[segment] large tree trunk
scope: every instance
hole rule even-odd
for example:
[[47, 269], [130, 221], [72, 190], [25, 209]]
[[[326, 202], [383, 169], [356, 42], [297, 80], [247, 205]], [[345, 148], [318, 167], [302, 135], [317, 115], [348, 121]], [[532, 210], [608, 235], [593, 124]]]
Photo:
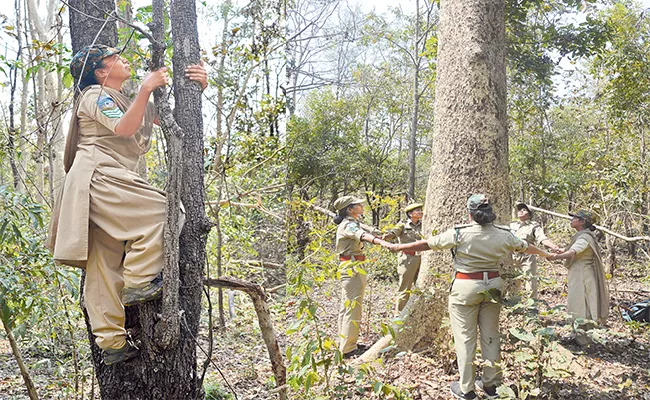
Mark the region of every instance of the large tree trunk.
[[[506, 97], [504, 0], [441, 0], [436, 90], [435, 118], [431, 168], [426, 197], [424, 223], [426, 232], [438, 233], [468, 220], [466, 200], [472, 193], [485, 193], [490, 197], [494, 209], [502, 222], [508, 221], [510, 206], [508, 183], [508, 150]], [[441, 328], [441, 318], [445, 315], [448, 283], [433, 277], [432, 272], [451, 273], [451, 255], [446, 252], [427, 252], [423, 258], [420, 285], [426, 292], [417, 301], [406, 321], [406, 327], [398, 336], [398, 346], [407, 349], [420, 350], [441, 342], [448, 333], [446, 328]], [[430, 288], [439, 288], [434, 294], [430, 294]]]

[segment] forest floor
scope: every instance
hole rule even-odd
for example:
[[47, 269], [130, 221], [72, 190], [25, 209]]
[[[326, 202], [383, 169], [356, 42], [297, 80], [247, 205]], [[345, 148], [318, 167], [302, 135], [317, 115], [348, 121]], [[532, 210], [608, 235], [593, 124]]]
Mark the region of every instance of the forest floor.
[[[610, 281], [610, 313], [606, 330], [598, 330], [600, 342], [582, 347], [575, 342], [572, 325], [567, 323], [565, 318], [559, 314], [544, 315], [546, 310], [566, 303], [566, 269], [561, 263], [552, 264], [543, 260], [539, 267], [544, 280], [541, 284], [540, 299], [548, 304], [540, 306], [540, 321], [542, 325], [555, 331], [554, 342], [559, 345], [554, 352], [564, 362], [555, 369], [567, 369], [563, 376], [543, 377], [539, 399], [588, 399], [592, 400], [621, 399], [650, 399], [650, 325], [643, 326], [627, 324], [623, 322], [618, 304], [630, 304], [650, 298], [650, 287], [641, 280], [649, 274], [637, 265], [619, 269], [615, 278]], [[455, 363], [446, 362], [435, 355], [424, 353], [403, 353], [394, 358], [385, 357], [375, 368], [372, 378], [394, 386], [414, 399], [451, 399], [449, 384], [459, 379]], [[391, 281], [374, 280], [370, 276], [364, 304], [365, 309], [359, 343], [371, 345], [380, 337], [379, 322], [386, 322], [392, 317], [396, 283]], [[535, 377], [530, 374], [521, 373], [515, 358], [517, 348], [505, 334], [512, 325], [524, 325], [522, 316], [512, 316], [504, 309], [501, 314], [502, 354], [504, 369], [504, 380], [507, 385], [534, 383]], [[339, 305], [337, 284], [331, 281], [332, 288], [323, 292], [336, 294], [320, 296], [319, 300], [329, 312], [326, 322], [327, 330], [330, 335], [336, 335], [336, 315]], [[358, 395], [354, 398], [378, 398], [368, 386], [363, 394]], [[513, 374], [517, 374], [519, 381], [515, 381]]]
[[[630, 304], [650, 297], [650, 288], [642, 279], [649, 275], [644, 266], [628, 264], [618, 269], [617, 276], [610, 283], [611, 311], [606, 330], [602, 332], [602, 342], [583, 347], [575, 343], [571, 325], [558, 315], [547, 316], [544, 310], [566, 303], [566, 269], [560, 264], [541, 261], [540, 272], [545, 278], [541, 285], [540, 296], [549, 306], [540, 306], [541, 324], [555, 330], [555, 343], [561, 345], [560, 353], [565, 359], [566, 376], [544, 377], [539, 399], [588, 399], [592, 400], [621, 399], [650, 400], [650, 327], [634, 325], [623, 323], [617, 304]], [[252, 305], [246, 295], [239, 293], [234, 301], [237, 310], [235, 318], [226, 317], [226, 329], [214, 328], [214, 350], [204, 383], [208, 399], [234, 399], [230, 391], [237, 393], [237, 399], [272, 399], [277, 396], [271, 391], [274, 386], [269, 358], [261, 337]], [[435, 355], [424, 352], [403, 354], [396, 358], [384, 357], [383, 362], [375, 367], [372, 378], [397, 387], [413, 399], [450, 399], [449, 384], [459, 378], [455, 368]], [[396, 284], [394, 280], [373, 279], [370, 270], [360, 343], [371, 344], [381, 337], [379, 324], [388, 322], [392, 316]], [[71, 376], [60, 375], [61, 362], [42, 362], [46, 357], [34, 351], [25, 351], [24, 355], [42, 399], [75, 399]], [[0, 335], [0, 400], [18, 400], [29, 399], [8, 342]], [[515, 357], [517, 347], [505, 335], [509, 328], [521, 321], [508, 319], [508, 312], [502, 311], [501, 323], [503, 364], [506, 372], [504, 378], [507, 384], [531, 382], [531, 375], [517, 373]], [[339, 290], [337, 281], [329, 281], [316, 295], [320, 304], [324, 306], [323, 327], [332, 337], [336, 336], [337, 312], [339, 305]], [[274, 295], [270, 301], [276, 327], [284, 327], [285, 316], [284, 297]], [[203, 372], [204, 352], [208, 347], [207, 311], [202, 318], [200, 347], [197, 351], [199, 372]], [[87, 359], [82, 361], [85, 384], [84, 395], [78, 398], [89, 399], [92, 370]], [[370, 386], [356, 398], [376, 398]], [[284, 350], [286, 343], [283, 328], [276, 330]], [[82, 341], [85, 333], [80, 327], [79, 333]], [[99, 397], [95, 388], [95, 399]]]
[[[277, 397], [271, 391], [275, 386], [269, 357], [261, 335], [253, 305], [245, 293], [236, 293], [232, 303], [235, 307], [235, 315], [231, 319], [227, 305], [228, 293], [224, 290], [226, 328], [218, 328], [218, 310], [213, 310], [213, 347], [211, 361], [208, 365], [203, 385], [208, 400], [228, 400], [236, 398], [240, 400], [265, 400]], [[99, 390], [95, 384], [93, 395], [91, 390], [93, 372], [88, 354], [89, 350], [84, 327], [80, 325], [78, 331], [80, 344], [84, 347], [81, 365], [85, 365], [84, 372], [84, 389], [74, 392], [74, 378], [70, 371], [63, 373], [61, 367], [63, 360], [55, 360], [51, 353], [47, 355], [36, 351], [28, 346], [28, 342], [22, 342], [21, 350], [26, 364], [31, 367], [30, 372], [40, 399], [78, 399], [89, 400], [100, 399]], [[8, 341], [0, 334], [0, 400], [28, 400], [29, 398]], [[285, 316], [283, 295], [274, 294], [269, 296], [269, 303], [281, 349], [285, 349], [284, 322]], [[200, 328], [199, 345], [197, 349], [197, 362], [199, 375], [203, 373], [206, 354], [209, 350], [208, 321], [208, 313], [204, 306]], [[213, 304], [217, 302], [217, 290], [213, 288], [212, 299]]]

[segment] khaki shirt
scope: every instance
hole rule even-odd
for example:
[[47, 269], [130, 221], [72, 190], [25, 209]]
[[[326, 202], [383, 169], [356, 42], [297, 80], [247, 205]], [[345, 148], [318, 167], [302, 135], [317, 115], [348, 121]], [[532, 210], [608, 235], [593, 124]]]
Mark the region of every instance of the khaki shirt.
[[362, 255], [363, 245], [361, 241], [361, 237], [365, 231], [361, 227], [359, 221], [358, 221], [351, 217], [347, 217], [339, 224], [336, 235], [336, 252], [340, 255], [350, 256], [355, 255]]
[[[58, 215], [53, 215], [51, 224], [54, 259], [58, 262], [84, 268], [87, 260], [89, 248], [89, 234], [90, 182], [96, 172], [115, 183], [141, 187], [164, 194], [165, 192], [151, 186], [138, 175], [136, 171], [139, 158], [148, 148], [142, 146], [143, 140], [139, 133], [128, 138], [116, 135], [114, 131], [123, 114], [101, 87], [97, 85], [88, 89], [79, 100], [77, 115], [80, 135], [78, 147], [74, 162], [66, 176], [64, 186], [59, 198], [60, 210]], [[146, 197], [141, 202], [146, 207]], [[105, 210], [109, 215], [111, 210]]]
[[409, 218], [406, 222], [398, 224], [394, 229], [390, 230], [386, 236], [387, 241], [396, 237], [400, 244], [407, 243], [411, 243], [422, 239], [421, 228], [422, 230], [422, 225], [420, 221], [415, 225]]
[[527, 220], [523, 222], [517, 221], [511, 221], [510, 228], [517, 237], [524, 240], [530, 244], [539, 245], [543, 241], [548, 239], [539, 223], [535, 221]]
[[588, 242], [585, 238], [578, 238], [572, 246], [568, 249], [576, 251], [575, 260], [580, 261], [587, 263], [591, 263], [594, 257], [594, 253], [591, 247]]
[[434, 250], [455, 249], [454, 270], [467, 273], [486, 271], [498, 271], [500, 259], [509, 252], [524, 252], [528, 247], [528, 243], [516, 237], [507, 227], [503, 227], [492, 224], [481, 225], [474, 223], [467, 225], [460, 225], [428, 239], [428, 246]]

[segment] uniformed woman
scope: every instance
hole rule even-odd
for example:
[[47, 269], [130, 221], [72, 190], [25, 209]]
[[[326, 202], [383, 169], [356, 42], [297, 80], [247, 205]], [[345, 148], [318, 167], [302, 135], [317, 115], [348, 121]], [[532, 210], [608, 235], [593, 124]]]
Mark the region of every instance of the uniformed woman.
[[[399, 279], [398, 296], [396, 303], [396, 309], [398, 313], [402, 310], [408, 301], [412, 287], [417, 280], [420, 268], [421, 260], [421, 256], [419, 252], [413, 251], [405, 251], [398, 253], [398, 267], [397, 267]], [[423, 204], [419, 203], [409, 204], [405, 209], [407, 220], [399, 224], [387, 233], [381, 238], [388, 240], [397, 239], [398, 243], [403, 244], [414, 242], [422, 239], [421, 230], [421, 221], [423, 214]]]
[[502, 279], [499, 275], [499, 260], [509, 252], [525, 252], [531, 254], [538, 254], [546, 257], [551, 255], [514, 236], [508, 227], [503, 227], [492, 224], [496, 217], [485, 195], [477, 194], [468, 199], [467, 206], [471, 220], [470, 224], [457, 226], [431, 238], [408, 244], [395, 244], [387, 246], [394, 251], [416, 251], [452, 249], [454, 253], [454, 266], [451, 290], [448, 305], [451, 326], [456, 349], [460, 380], [451, 384], [452, 395], [460, 399], [476, 399], [474, 362], [478, 327], [481, 333], [481, 353], [483, 358], [490, 363], [483, 368], [483, 379], [478, 385], [490, 396], [496, 395], [496, 387], [501, 384], [500, 353], [499, 316], [501, 305], [490, 300], [484, 293], [492, 289], [502, 291]]
[[[64, 155], [64, 166], [67, 173], [65, 183], [52, 216], [48, 244], [57, 262], [86, 269], [84, 300], [97, 345], [104, 351], [104, 362], [109, 365], [135, 357], [138, 349], [126, 340], [124, 306], [137, 304], [161, 297], [162, 281], [159, 275], [164, 261], [163, 248], [163, 235], [166, 201], [164, 192], [151, 186], [136, 173], [138, 159], [149, 149], [152, 124], [157, 122], [154, 107], [148, 100], [154, 90], [168, 83], [167, 68], [162, 68], [145, 76], [137, 96], [132, 100], [120, 91], [123, 83], [130, 78], [130, 66], [117, 49], [101, 45], [83, 47], [72, 59], [70, 69], [72, 76], [78, 79], [81, 92], [75, 103]], [[186, 76], [201, 83], [204, 88], [207, 84], [207, 76], [202, 66], [193, 66], [186, 71]]]
[[567, 310], [573, 317], [587, 319], [603, 323], [609, 315], [609, 293], [601, 256], [601, 250], [594, 231], [595, 216], [590, 211], [581, 210], [574, 214], [568, 213], [572, 217], [570, 226], [577, 231], [566, 251], [560, 254], [553, 254], [548, 260], [555, 260], [562, 259], [567, 260], [565, 264], [568, 269], [568, 300]]
[[[538, 246], [541, 244], [549, 248], [553, 251], [558, 251], [560, 248], [551, 241], [545, 234], [542, 228], [538, 222], [532, 220], [533, 213], [525, 203], [516, 203], [518, 221], [515, 221], [510, 224], [511, 229], [517, 237], [524, 240], [530, 244], [534, 244]], [[530, 294], [533, 299], [537, 299], [538, 285], [537, 258], [535, 254], [515, 253], [513, 256], [514, 268], [518, 271], [530, 275], [525, 285], [526, 291]], [[522, 280], [517, 280], [516, 285], [517, 291], [521, 290]]]
[[362, 350], [366, 347], [357, 345], [362, 315], [362, 304], [367, 280], [365, 272], [357, 270], [365, 259], [363, 252], [363, 242], [387, 246], [389, 243], [363, 230], [361, 226], [360, 219], [364, 210], [363, 204], [364, 200], [350, 196], [339, 197], [333, 204], [338, 213], [334, 220], [338, 227], [336, 237], [336, 251], [339, 255], [340, 263], [340, 277], [342, 290], [338, 324], [340, 341], [339, 349], [346, 357], [356, 354], [358, 350]]

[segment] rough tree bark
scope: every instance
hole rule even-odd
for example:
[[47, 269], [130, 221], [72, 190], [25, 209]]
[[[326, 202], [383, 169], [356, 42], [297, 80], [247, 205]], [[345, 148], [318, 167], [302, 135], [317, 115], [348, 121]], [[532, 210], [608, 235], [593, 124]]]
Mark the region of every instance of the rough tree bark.
[[[425, 205], [424, 232], [440, 232], [468, 220], [466, 200], [472, 193], [485, 193], [490, 197], [495, 211], [502, 222], [508, 221], [510, 206], [508, 179], [508, 147], [506, 101], [505, 42], [504, 1], [460, 0], [440, 0], [439, 40], [435, 100], [435, 115], [432, 160]], [[397, 347], [413, 350], [434, 349], [437, 343], [447, 343], [448, 328], [441, 328], [441, 319], [445, 316], [448, 284], [433, 276], [434, 272], [449, 273], [452, 261], [449, 253], [428, 252], [423, 256], [420, 287], [428, 289], [422, 296], [412, 296], [412, 301], [418, 301], [405, 318], [405, 327], [397, 336]], [[438, 288], [433, 294], [429, 288]]]
[[96, 43], [115, 47], [118, 41], [117, 32], [117, 27], [115, 21], [111, 20], [101, 29], [106, 19], [106, 14], [105, 10], [109, 12], [115, 10], [115, 0], [96, 0], [92, 1], [82, 0], [69, 0], [68, 3], [70, 7], [69, 18], [70, 32], [72, 48], [74, 54], [83, 47], [92, 44], [97, 35]]

